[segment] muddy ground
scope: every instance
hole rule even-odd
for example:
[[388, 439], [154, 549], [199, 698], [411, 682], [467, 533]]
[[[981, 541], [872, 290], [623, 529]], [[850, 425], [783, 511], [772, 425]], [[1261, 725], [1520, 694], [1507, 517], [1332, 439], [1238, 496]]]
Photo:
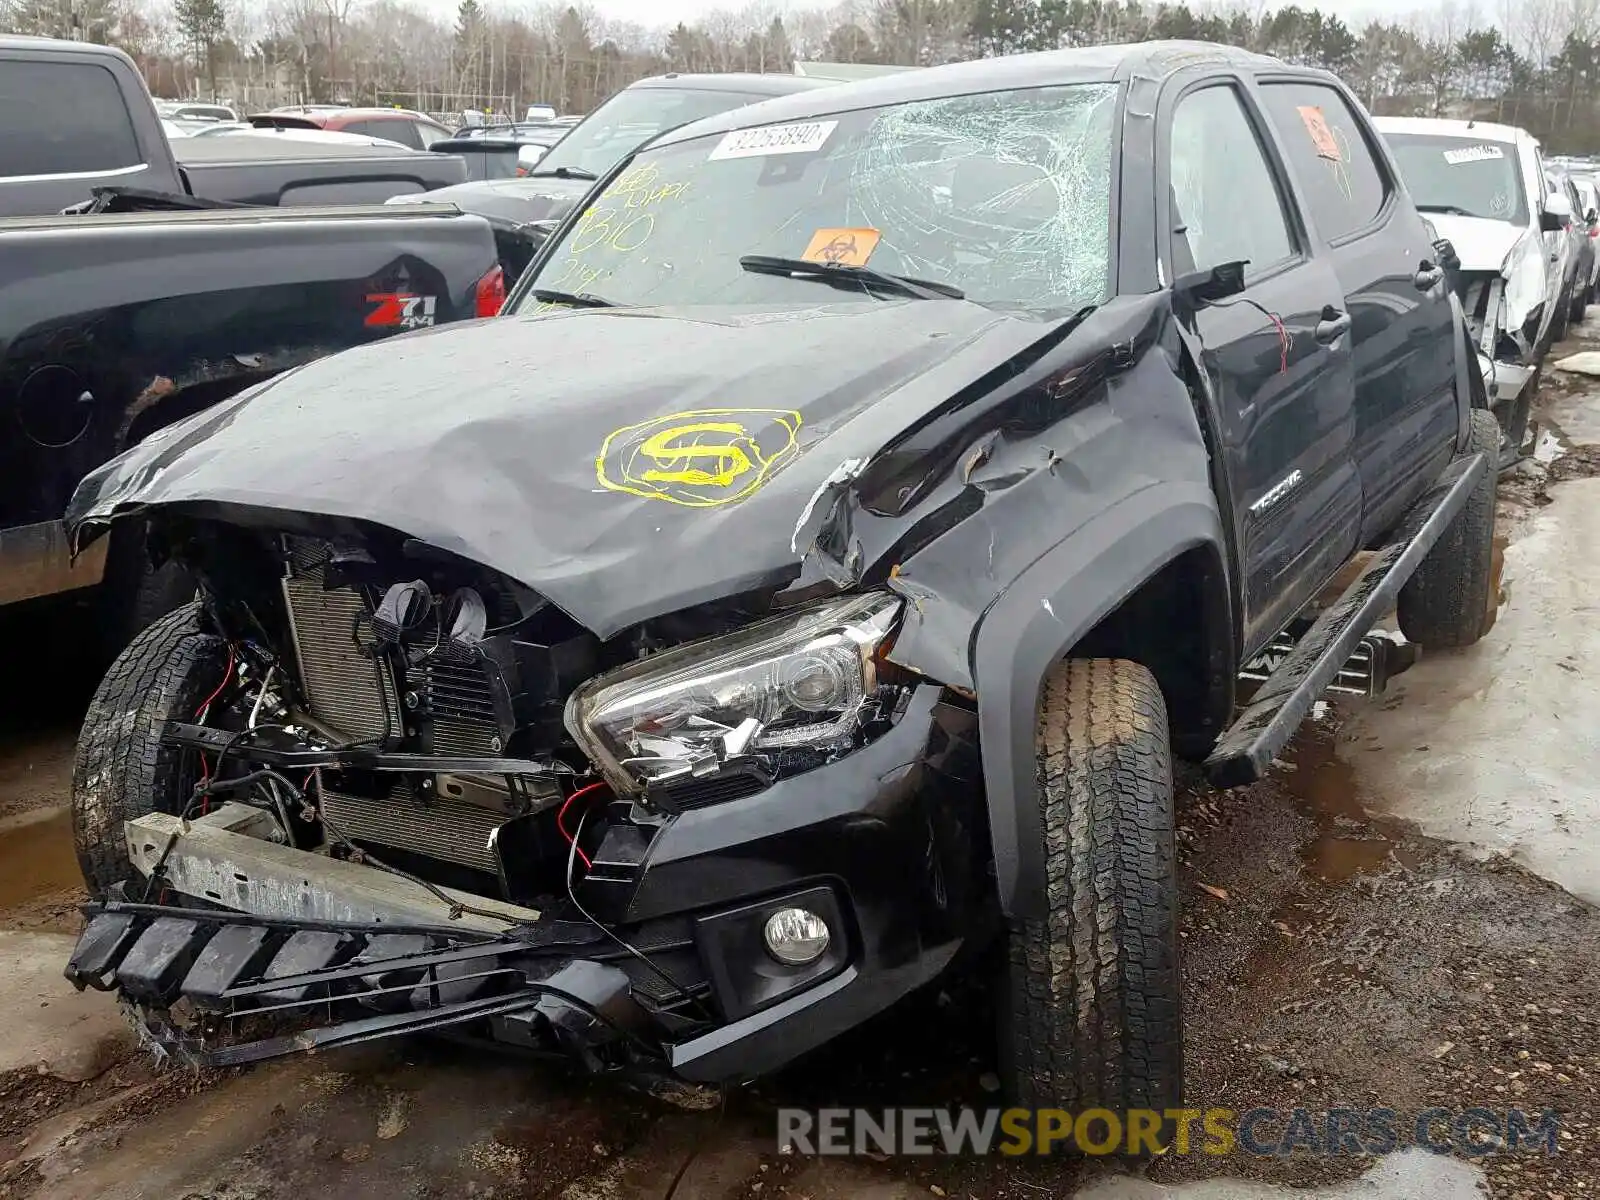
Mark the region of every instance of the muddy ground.
[[775, 1106], [995, 1104], [990, 1014], [981, 976], [951, 980], [777, 1077], [727, 1097], [720, 1111], [691, 1113], [539, 1064], [434, 1040], [393, 1043], [231, 1072], [156, 1071], [132, 1046], [108, 999], [75, 996], [58, 977], [80, 896], [65, 813], [73, 735], [93, 674], [68, 651], [82, 616], [7, 618], [10, 693], [0, 705], [0, 984], [0, 1197], [278, 1200], [293, 1197], [559, 1197], [563, 1200], [765, 1200], [770, 1197], [1150, 1197], [1234, 1200], [1317, 1184], [1317, 1196], [1353, 1195], [1341, 1183], [1367, 1171], [1361, 1196], [1573, 1199], [1600, 1193], [1600, 913], [1600, 836], [1591, 820], [1600, 663], [1589, 585], [1600, 560], [1600, 434], [1600, 381], [1549, 372], [1539, 402], [1548, 437], [1539, 457], [1501, 483], [1503, 600], [1496, 628], [1479, 648], [1422, 662], [1379, 701], [1322, 707], [1264, 784], [1220, 794], [1186, 775], [1180, 795], [1189, 1098], [1197, 1106], [1304, 1108], [1555, 1108], [1563, 1115], [1559, 1154], [1464, 1157], [1169, 1157], [1126, 1178], [1102, 1161], [812, 1160], [774, 1154]]

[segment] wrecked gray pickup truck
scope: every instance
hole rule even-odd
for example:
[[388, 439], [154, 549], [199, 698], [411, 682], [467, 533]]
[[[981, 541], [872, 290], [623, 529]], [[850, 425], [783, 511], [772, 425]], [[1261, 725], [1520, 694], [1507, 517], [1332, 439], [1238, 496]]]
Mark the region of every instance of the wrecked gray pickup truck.
[[[113, 519], [137, 514], [203, 580], [203, 600], [151, 629], [110, 670], [85, 721], [73, 786], [78, 850], [96, 902], [67, 970], [76, 984], [118, 990], [155, 1043], [196, 1062], [227, 1063], [439, 1027], [572, 1057], [590, 1069], [719, 1083], [751, 1079], [829, 1040], [999, 941], [1000, 1070], [1023, 1101], [1166, 1109], [1182, 1086], [1172, 757], [1201, 758], [1224, 786], [1258, 778], [1388, 606], [1423, 647], [1470, 645], [1488, 624], [1496, 428], [1466, 367], [1472, 350], [1421, 226], [1359, 104], [1333, 77], [1217, 46], [1154, 43], [966, 63], [774, 100], [673, 131], [617, 166], [548, 242], [499, 317], [330, 356], [165, 431], [84, 481], [69, 516], [81, 545]], [[1287, 630], [1363, 548], [1373, 554], [1237, 714], [1236, 673]]]

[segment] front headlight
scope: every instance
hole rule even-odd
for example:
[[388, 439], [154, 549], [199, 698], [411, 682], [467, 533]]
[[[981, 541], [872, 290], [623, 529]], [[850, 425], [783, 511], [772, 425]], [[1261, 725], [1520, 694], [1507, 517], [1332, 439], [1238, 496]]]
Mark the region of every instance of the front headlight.
[[818, 765], [855, 747], [891, 697], [881, 694], [875, 657], [898, 617], [902, 601], [887, 593], [873, 593], [795, 610], [727, 635], [670, 649], [591, 680], [572, 693], [564, 720], [573, 737], [619, 794], [636, 795], [652, 787], [714, 775], [736, 765], [774, 778]]

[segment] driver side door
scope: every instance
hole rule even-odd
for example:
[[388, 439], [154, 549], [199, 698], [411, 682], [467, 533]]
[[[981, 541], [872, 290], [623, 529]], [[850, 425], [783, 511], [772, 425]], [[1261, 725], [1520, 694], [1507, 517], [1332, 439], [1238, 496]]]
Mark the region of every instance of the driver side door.
[[1158, 184], [1168, 200], [1164, 253], [1175, 277], [1245, 259], [1243, 292], [1199, 306], [1193, 318], [1203, 372], [1209, 384], [1227, 508], [1240, 569], [1243, 599], [1241, 661], [1247, 660], [1304, 608], [1354, 550], [1362, 516], [1362, 486], [1353, 455], [1355, 389], [1350, 318], [1336, 272], [1299, 212], [1283, 165], [1252, 96], [1237, 80], [1205, 80], [1182, 92], [1167, 113], [1158, 145]]

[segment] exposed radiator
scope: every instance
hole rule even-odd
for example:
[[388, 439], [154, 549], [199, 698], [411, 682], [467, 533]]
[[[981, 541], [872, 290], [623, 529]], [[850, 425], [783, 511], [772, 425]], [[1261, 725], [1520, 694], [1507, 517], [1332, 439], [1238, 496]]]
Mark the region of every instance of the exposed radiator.
[[435, 658], [428, 661], [412, 675], [417, 678], [431, 718], [431, 746], [434, 753], [470, 756], [492, 756], [500, 751], [496, 710], [488, 681], [479, 663], [462, 664]]
[[291, 573], [282, 581], [304, 688], [312, 716], [335, 732], [353, 740], [377, 739], [387, 731], [398, 734], [403, 718], [393, 679], [387, 667], [361, 654], [356, 644], [357, 629], [371, 637], [362, 619], [371, 612], [365, 598], [355, 589], [324, 590], [323, 577], [326, 549], [296, 542], [292, 552]]
[[[386, 798], [371, 798], [324, 791], [322, 801], [324, 813], [336, 835], [380, 847], [393, 847], [493, 874], [498, 870], [491, 840], [493, 833], [514, 815], [507, 807], [494, 807], [444, 795], [422, 802], [407, 783], [395, 783]], [[559, 788], [539, 783], [532, 807], [539, 808], [560, 800]], [[468, 784], [469, 790], [482, 793], [488, 789]]]

